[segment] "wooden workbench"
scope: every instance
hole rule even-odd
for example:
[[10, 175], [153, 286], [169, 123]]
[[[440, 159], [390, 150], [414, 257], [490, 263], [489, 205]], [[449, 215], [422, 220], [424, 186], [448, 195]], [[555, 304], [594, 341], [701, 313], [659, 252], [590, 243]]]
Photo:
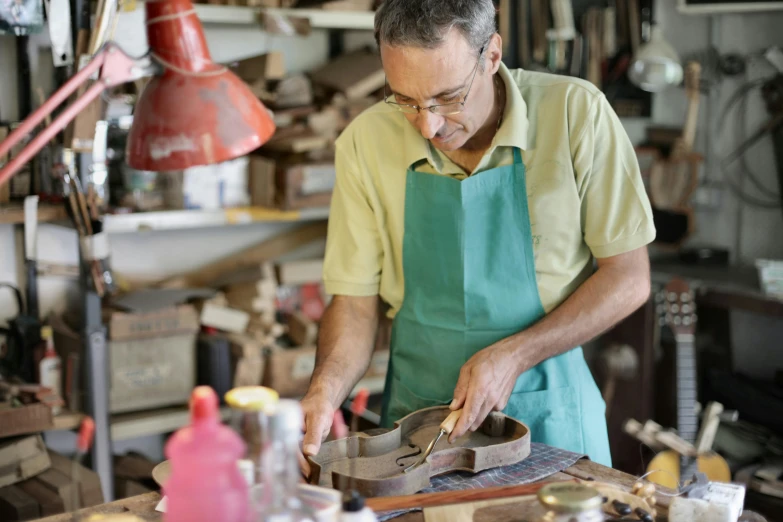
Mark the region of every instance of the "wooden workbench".
[[[633, 476], [611, 468], [606, 467], [588, 460], [583, 459], [560, 473], [555, 473], [542, 481], [550, 481], [568, 480], [576, 478], [587, 480], [591, 479], [611, 483], [629, 491], [636, 480]], [[161, 497], [159, 493], [155, 492], [120, 500], [83, 510], [79, 513], [82, 515], [121, 513], [132, 513], [149, 522], [157, 522], [162, 520], [162, 514], [154, 510]], [[422, 511], [408, 513], [392, 520], [396, 522], [423, 522], [424, 516]], [[40, 522], [72, 522], [72, 514], [64, 514], [40, 519]], [[656, 495], [658, 502], [657, 509], [665, 514], [669, 504], [669, 498], [663, 495]], [[497, 522], [511, 522], [500, 520]]]

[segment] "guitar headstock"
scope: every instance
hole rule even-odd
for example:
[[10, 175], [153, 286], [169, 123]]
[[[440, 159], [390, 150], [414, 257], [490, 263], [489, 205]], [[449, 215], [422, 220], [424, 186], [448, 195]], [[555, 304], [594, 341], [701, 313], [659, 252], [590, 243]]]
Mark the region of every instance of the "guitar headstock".
[[688, 334], [694, 334], [697, 319], [694, 293], [687, 282], [681, 279], [673, 278], [656, 296], [657, 307], [661, 318], [661, 323], [670, 327], [675, 335]]
[[702, 69], [700, 63], [696, 61], [691, 61], [686, 64], [684, 79], [684, 83], [687, 97], [692, 100], [698, 100], [700, 92], [701, 70]]

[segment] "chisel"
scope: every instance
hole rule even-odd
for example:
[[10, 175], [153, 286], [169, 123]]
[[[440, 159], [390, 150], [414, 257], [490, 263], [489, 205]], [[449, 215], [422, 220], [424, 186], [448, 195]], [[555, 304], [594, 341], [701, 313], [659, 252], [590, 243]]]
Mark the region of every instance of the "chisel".
[[423, 463], [432, 452], [437, 443], [444, 434], [451, 434], [462, 412], [461, 408], [450, 413], [444, 421], [440, 424], [440, 428], [438, 433], [430, 443], [426, 450], [418, 461], [404, 469], [405, 473], [417, 466]]

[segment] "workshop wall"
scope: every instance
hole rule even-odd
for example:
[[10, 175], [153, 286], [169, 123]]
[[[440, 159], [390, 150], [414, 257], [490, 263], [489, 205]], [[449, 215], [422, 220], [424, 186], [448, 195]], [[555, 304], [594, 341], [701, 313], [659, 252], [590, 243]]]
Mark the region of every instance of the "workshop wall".
[[[287, 225], [254, 224], [220, 229], [149, 233], [111, 236], [112, 264], [119, 273], [145, 278], [162, 277], [202, 265], [254, 243]], [[775, 42], [782, 44], [783, 13], [724, 15], [716, 19], [714, 27], [705, 16], [682, 16], [675, 10], [675, 0], [660, 0], [656, 9], [656, 16], [670, 42], [684, 55], [706, 51], [712, 36], [719, 51], [757, 51]], [[737, 261], [751, 262], [755, 257], [783, 257], [783, 212], [740, 208], [733, 194], [724, 192], [717, 204], [699, 211], [696, 236], [691, 241], [729, 247]], [[273, 49], [283, 51], [290, 71], [307, 70], [327, 60], [328, 36], [325, 31], [314, 31], [306, 38], [265, 35], [258, 30], [207, 26], [206, 35], [214, 60], [221, 61], [239, 59]], [[783, 354], [773, 343], [783, 335], [783, 326], [773, 321], [739, 313], [733, 320], [739, 367], [761, 377], [767, 376], [774, 366], [783, 366]], [[730, 132], [719, 133], [716, 127], [725, 102], [745, 79], [727, 79], [716, 89], [714, 99], [702, 102], [696, 149], [705, 152], [707, 122], [716, 132], [710, 147], [720, 155], [726, 155], [736, 142]], [[73, 231], [47, 225], [40, 228], [39, 241], [42, 260], [74, 263], [76, 259], [76, 237]], [[16, 86], [14, 75], [5, 73], [15, 69], [14, 43], [11, 37], [0, 37], [0, 113], [4, 118], [15, 116]], [[142, 54], [146, 48], [142, 26], [143, 12], [139, 9], [133, 13], [123, 13], [114, 38], [132, 55]], [[684, 94], [680, 89], [657, 95], [653, 108], [653, 123], [681, 125], [686, 103]], [[40, 281], [42, 312], [61, 311], [67, 306], [69, 296], [77, 295], [75, 286], [67, 281], [47, 280]], [[13, 228], [0, 225], [0, 280], [16, 282], [17, 272]], [[771, 189], [776, 187], [773, 156], [768, 142], [753, 148], [749, 163]], [[747, 122], [750, 133], [763, 119], [764, 113], [757, 95], [751, 95]], [[633, 142], [638, 143], [644, 138], [644, 129], [650, 120], [625, 120], [624, 124]], [[373, 40], [369, 31], [348, 34], [345, 46], [350, 49]], [[0, 296], [0, 322], [14, 312], [10, 300], [4, 294]], [[748, 80], [771, 72], [762, 65], [752, 65], [748, 71]], [[773, 357], [777, 352], [780, 364], [761, 363], [762, 356]], [[721, 176], [717, 168], [710, 168], [708, 176], [717, 181]]]

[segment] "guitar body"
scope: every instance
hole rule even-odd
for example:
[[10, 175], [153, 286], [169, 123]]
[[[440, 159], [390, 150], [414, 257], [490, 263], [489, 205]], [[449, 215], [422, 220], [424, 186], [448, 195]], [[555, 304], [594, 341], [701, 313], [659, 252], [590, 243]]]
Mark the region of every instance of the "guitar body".
[[[673, 450], [668, 450], [657, 453], [647, 466], [648, 480], [662, 486], [671, 488], [676, 490], [679, 482], [693, 477], [680, 477], [680, 464], [681, 456]], [[714, 452], [696, 457], [697, 470], [705, 474], [709, 481], [722, 482], [731, 482], [731, 471], [726, 461], [719, 455]]]

